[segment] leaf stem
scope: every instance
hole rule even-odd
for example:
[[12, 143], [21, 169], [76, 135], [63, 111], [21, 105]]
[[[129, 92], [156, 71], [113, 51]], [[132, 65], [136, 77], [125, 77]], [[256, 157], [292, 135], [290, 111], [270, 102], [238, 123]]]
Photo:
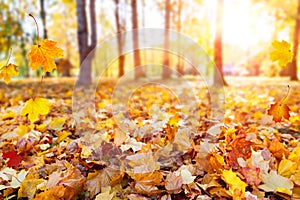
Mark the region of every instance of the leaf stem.
[[36, 25], [37, 35], [37, 43], [39, 46], [39, 29], [38, 24], [35, 18], [32, 14], [29, 14], [30, 17], [32, 17]]
[[290, 87], [291, 86], [287, 85], [288, 89], [286, 96], [282, 98], [281, 102], [280, 100], [280, 106], [283, 102], [284, 104], [285, 99], [286, 100], [290, 93]]

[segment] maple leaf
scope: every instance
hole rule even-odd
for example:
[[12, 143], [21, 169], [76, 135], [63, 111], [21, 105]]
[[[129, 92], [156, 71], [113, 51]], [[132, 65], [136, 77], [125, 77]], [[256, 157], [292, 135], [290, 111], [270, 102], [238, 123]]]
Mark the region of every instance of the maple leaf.
[[289, 179], [285, 177], [278, 175], [276, 171], [272, 170], [269, 174], [262, 174], [262, 179], [264, 183], [264, 184], [259, 186], [259, 188], [264, 190], [273, 192], [276, 191], [284, 193], [290, 195], [292, 194], [292, 190], [294, 186], [293, 182]]
[[13, 64], [10, 63], [10, 64], [3, 66], [0, 70], [0, 79], [4, 78], [4, 81], [7, 85], [11, 80], [11, 76], [17, 76], [19, 73], [17, 69], [17, 66]]
[[270, 57], [272, 61], [278, 61], [279, 65], [283, 67], [287, 65], [287, 63], [291, 62], [293, 57], [293, 53], [290, 49], [290, 44], [284, 40], [280, 41], [282, 42], [276, 41], [275, 40], [272, 44], [272, 47], [275, 49], [270, 53]]
[[28, 115], [28, 117], [31, 122], [35, 122], [38, 118], [39, 113], [40, 114], [45, 115], [49, 113], [51, 103], [46, 99], [42, 98], [32, 98], [27, 101], [26, 102], [21, 112], [21, 115], [24, 116]]
[[285, 103], [284, 103], [286, 99], [289, 95], [290, 90], [290, 86], [288, 84], [288, 90], [286, 96], [282, 98], [282, 99], [279, 103], [271, 104], [270, 108], [268, 110], [268, 115], [272, 115], [273, 117], [273, 121], [278, 122], [280, 122], [283, 118], [285, 119], [289, 119], [290, 117], [290, 113], [289, 115], [290, 109]]
[[7, 161], [7, 166], [10, 167], [18, 167], [21, 162], [23, 158], [21, 155], [20, 155], [15, 151], [11, 151], [3, 153], [2, 157], [5, 158], [9, 158], [8, 163]]
[[268, 115], [272, 115], [273, 117], [273, 121], [277, 122], [281, 122], [283, 118], [285, 119], [289, 119], [290, 115], [289, 113], [290, 109], [286, 104], [280, 102], [280, 103], [271, 104], [270, 108], [268, 110]]
[[237, 193], [240, 194], [241, 192], [243, 197], [245, 193], [245, 191], [247, 184], [240, 179], [237, 175], [235, 171], [234, 173], [231, 169], [229, 170], [224, 170], [222, 173], [222, 178], [229, 186], [229, 190], [233, 196], [234, 195]]
[[37, 69], [41, 64], [42, 67], [44, 72], [52, 72], [52, 70], [56, 68], [56, 65], [54, 61], [54, 58], [59, 58], [63, 57], [63, 50], [57, 47], [56, 46], [57, 42], [50, 40], [44, 39], [41, 43], [37, 45], [33, 45], [30, 52], [27, 55], [29, 59], [30, 60], [29, 65], [33, 70]]

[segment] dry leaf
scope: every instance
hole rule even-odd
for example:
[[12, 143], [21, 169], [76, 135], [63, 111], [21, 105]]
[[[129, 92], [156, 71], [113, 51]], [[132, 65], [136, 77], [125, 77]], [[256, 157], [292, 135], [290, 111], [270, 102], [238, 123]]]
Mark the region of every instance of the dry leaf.
[[57, 42], [49, 40], [45, 39], [47, 40], [42, 41], [39, 45], [33, 45], [30, 52], [28, 53], [28, 57], [30, 61], [29, 65], [33, 70], [37, 69], [41, 64], [43, 68], [44, 73], [45, 72], [52, 72], [52, 70], [56, 68], [56, 65], [54, 61], [54, 58], [62, 58], [63, 56], [63, 50], [55, 46]]
[[272, 61], [278, 61], [279, 65], [283, 67], [287, 65], [287, 63], [291, 62], [293, 57], [293, 53], [290, 49], [290, 44], [287, 42], [283, 40], [281, 42], [277, 41], [275, 41], [272, 43], [272, 47], [275, 49], [270, 53], [270, 57]]
[[285, 177], [278, 175], [276, 171], [272, 170], [269, 174], [262, 174], [262, 179], [264, 183], [264, 184], [259, 186], [260, 189], [271, 192], [281, 192], [290, 195], [292, 194], [292, 190], [294, 186], [293, 182], [289, 179]]
[[290, 115], [289, 113], [290, 109], [286, 104], [282, 103], [274, 103], [276, 104], [271, 104], [270, 108], [268, 110], [268, 114], [273, 116], [273, 120], [276, 122], [281, 122], [283, 118], [284, 119], [289, 119]]
[[229, 170], [224, 170], [222, 173], [222, 178], [229, 186], [229, 190], [232, 196], [235, 196], [233, 195], [237, 194], [242, 197], [245, 195], [245, 191], [247, 184], [240, 179], [237, 175], [235, 171], [234, 173], [231, 169]]
[[47, 99], [41, 98], [32, 98], [27, 101], [26, 102], [21, 112], [21, 115], [24, 116], [28, 115], [29, 120], [32, 122], [33, 122], [37, 121], [39, 114], [44, 115], [48, 114], [50, 109], [51, 104], [50, 103]]
[[4, 67], [0, 68], [0, 79], [4, 78], [4, 81], [7, 85], [11, 80], [11, 76], [18, 76], [19, 73], [17, 69], [17, 66], [13, 64], [9, 64], [6, 66], [2, 66]]

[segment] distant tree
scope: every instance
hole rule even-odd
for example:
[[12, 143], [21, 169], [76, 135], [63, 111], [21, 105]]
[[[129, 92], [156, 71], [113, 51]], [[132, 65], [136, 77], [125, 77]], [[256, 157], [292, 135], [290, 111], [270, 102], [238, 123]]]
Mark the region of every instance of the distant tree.
[[[177, 3], [177, 10], [176, 14], [177, 12], [176, 28], [177, 32], [181, 33], [182, 19], [181, 21], [182, 15], [182, 10], [183, 2], [182, 0], [178, 0]], [[179, 75], [180, 76], [184, 74], [182, 58], [179, 56], [178, 55], [177, 66], [177, 71]], [[180, 37], [178, 43], [178, 48], [180, 48], [181, 44], [181, 42]]]
[[223, 20], [223, 8], [224, 0], [218, 0], [217, 11], [216, 16], [216, 30], [214, 44], [214, 61], [216, 65], [215, 73], [214, 78], [214, 84], [218, 83], [220, 82], [216, 79], [220, 77], [218, 77], [217, 74], [219, 72], [221, 80], [221, 83], [222, 81], [223, 85], [227, 85], [226, 81], [224, 80], [223, 69], [223, 65], [222, 46], [222, 38]]
[[[119, 68], [119, 72], [118, 76], [121, 77], [124, 75], [124, 70], [125, 56], [120, 54], [123, 52], [122, 51], [123, 43], [123, 39], [121, 34], [120, 34], [117, 39], [118, 39], [118, 47], [119, 57], [118, 62]], [[115, 0], [116, 10], [115, 8], [115, 13], [116, 27], [117, 33], [121, 33], [124, 26], [122, 26], [122, 23], [120, 17], [120, 2], [119, 0]]]
[[[170, 20], [170, 15], [171, 7], [170, 0], [165, 0], [165, 37], [164, 35], [165, 39], [164, 49], [167, 50], [169, 47], [169, 38]], [[171, 71], [168, 69], [169, 65], [169, 53], [170, 52], [166, 51], [164, 53], [164, 61], [163, 65], [164, 65], [162, 76], [163, 79], [168, 78], [171, 76]]]
[[[145, 75], [141, 68], [138, 67], [142, 64], [141, 63], [140, 52], [138, 48], [139, 48], [139, 36], [137, 32], [135, 31], [133, 33], [133, 44], [134, 52], [133, 52], [135, 71], [135, 78], [139, 78]], [[131, 1], [132, 15], [132, 29], [134, 30], [138, 29], [139, 28], [138, 23], [138, 17], [137, 4], [137, 0], [133, 0]]]
[[[92, 72], [91, 68], [92, 60], [94, 53], [92, 50], [96, 47], [97, 41], [97, 33], [95, 7], [95, 0], [89, 0], [89, 12], [86, 12], [86, 0], [76, 0], [77, 4], [76, 6], [77, 10], [77, 15], [78, 29], [77, 31], [79, 48], [80, 60], [81, 65], [80, 70], [78, 84], [81, 85], [87, 85], [91, 84], [92, 78]], [[88, 18], [90, 21], [90, 29], [88, 29], [88, 25], [87, 20]], [[88, 30], [90, 30], [90, 34], [89, 32]], [[90, 43], [89, 45], [89, 41], [90, 39]]]
[[290, 65], [290, 76], [291, 80], [298, 80], [297, 73], [297, 63], [298, 49], [299, 43], [300, 25], [300, 0], [298, 0], [297, 11], [295, 22], [294, 34], [293, 43], [293, 59], [291, 64]]

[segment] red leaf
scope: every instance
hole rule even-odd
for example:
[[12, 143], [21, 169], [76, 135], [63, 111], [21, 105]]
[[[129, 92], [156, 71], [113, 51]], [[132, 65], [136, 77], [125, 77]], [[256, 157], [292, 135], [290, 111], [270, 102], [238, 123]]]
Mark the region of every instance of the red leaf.
[[3, 158], [9, 158], [9, 162], [8, 160], [7, 165], [9, 167], [18, 167], [21, 162], [23, 158], [21, 155], [20, 155], [15, 151], [11, 151], [3, 153]]

